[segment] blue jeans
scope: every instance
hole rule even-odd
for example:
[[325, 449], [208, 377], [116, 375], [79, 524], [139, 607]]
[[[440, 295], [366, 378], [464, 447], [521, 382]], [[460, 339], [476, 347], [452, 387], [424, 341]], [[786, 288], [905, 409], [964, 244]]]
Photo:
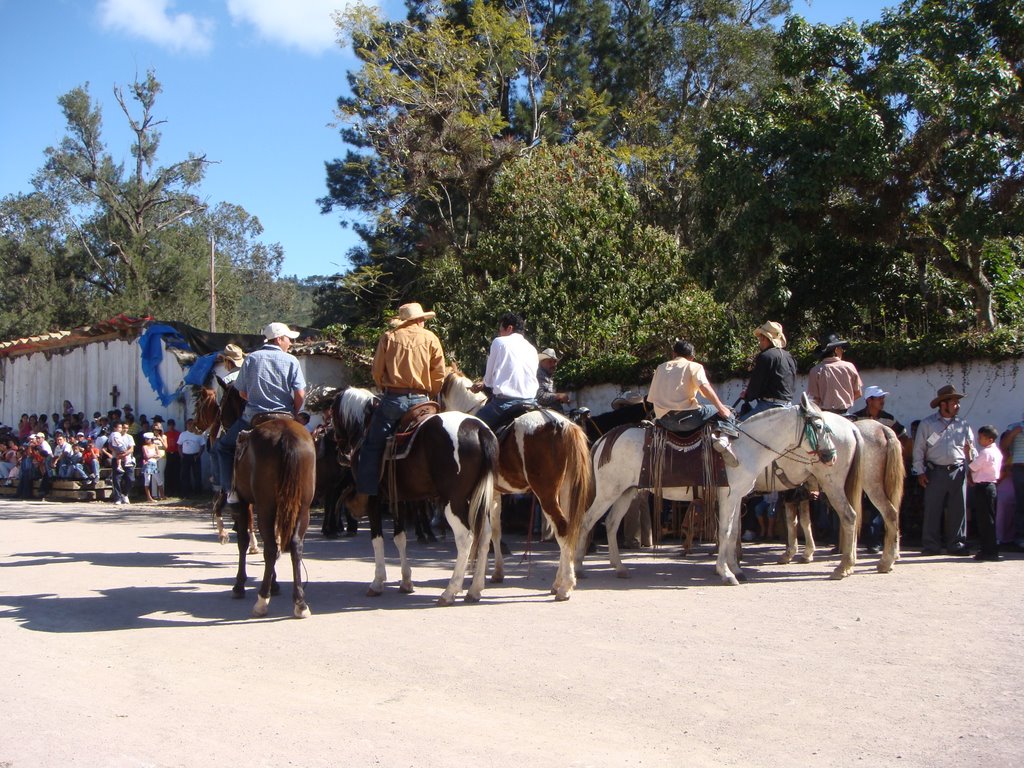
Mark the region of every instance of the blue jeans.
[[378, 494], [382, 459], [387, 440], [394, 432], [396, 426], [406, 412], [413, 406], [428, 401], [425, 395], [406, 395], [384, 394], [380, 396], [378, 407], [374, 410], [362, 445], [359, 449], [355, 480], [357, 492], [372, 496]]
[[214, 458], [218, 472], [220, 488], [227, 494], [232, 488], [235, 452], [239, 433], [250, 428], [249, 422], [239, 417], [217, 441], [213, 449]]
[[508, 398], [494, 395], [475, 415], [494, 430], [515, 417], [509, 412], [514, 412], [525, 405], [536, 405], [536, 398]]
[[757, 400], [750, 410], [743, 415], [738, 417], [738, 421], [742, 421], [756, 414], [775, 408], [785, 407], [783, 404], [764, 400]]

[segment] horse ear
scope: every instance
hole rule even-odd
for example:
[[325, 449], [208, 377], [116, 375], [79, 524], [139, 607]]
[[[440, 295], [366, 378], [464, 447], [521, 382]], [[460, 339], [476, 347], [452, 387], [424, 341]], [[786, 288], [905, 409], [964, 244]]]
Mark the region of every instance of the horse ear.
[[813, 403], [809, 397], [806, 391], [801, 394], [801, 407], [805, 410], [813, 410]]

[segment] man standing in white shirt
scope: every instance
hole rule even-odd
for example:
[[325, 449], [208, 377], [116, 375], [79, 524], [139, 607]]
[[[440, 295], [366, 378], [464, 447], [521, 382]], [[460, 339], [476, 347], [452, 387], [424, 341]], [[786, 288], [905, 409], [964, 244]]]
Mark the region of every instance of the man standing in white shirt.
[[490, 398], [476, 415], [494, 430], [529, 408], [536, 407], [536, 397], [538, 389], [537, 370], [538, 353], [535, 347], [523, 337], [524, 324], [521, 317], [513, 313], [505, 313], [499, 320], [499, 335], [492, 341], [482, 386], [490, 390]]

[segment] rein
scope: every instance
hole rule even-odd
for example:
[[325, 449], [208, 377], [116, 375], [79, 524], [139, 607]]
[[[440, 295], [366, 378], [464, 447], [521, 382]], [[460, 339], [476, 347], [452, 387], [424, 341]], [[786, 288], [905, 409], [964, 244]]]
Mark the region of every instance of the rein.
[[[796, 462], [809, 465], [821, 462], [818, 452], [819, 440], [811, 424], [811, 420], [806, 411], [802, 411], [804, 424], [800, 434], [800, 439], [794, 447], [781, 451], [761, 441], [739, 426], [737, 430], [755, 443], [766, 449], [779, 458], [788, 456]], [[797, 452], [805, 439], [815, 458], [808, 458]], [[833, 434], [831, 428], [825, 423], [823, 431], [827, 434]]]

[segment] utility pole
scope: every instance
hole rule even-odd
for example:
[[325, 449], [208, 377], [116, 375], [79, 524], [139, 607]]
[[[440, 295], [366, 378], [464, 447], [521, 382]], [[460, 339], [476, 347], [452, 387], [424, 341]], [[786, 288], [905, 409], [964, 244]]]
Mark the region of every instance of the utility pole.
[[216, 305], [215, 282], [215, 237], [211, 233], [210, 240], [211, 246], [210, 261], [210, 332], [216, 332]]

